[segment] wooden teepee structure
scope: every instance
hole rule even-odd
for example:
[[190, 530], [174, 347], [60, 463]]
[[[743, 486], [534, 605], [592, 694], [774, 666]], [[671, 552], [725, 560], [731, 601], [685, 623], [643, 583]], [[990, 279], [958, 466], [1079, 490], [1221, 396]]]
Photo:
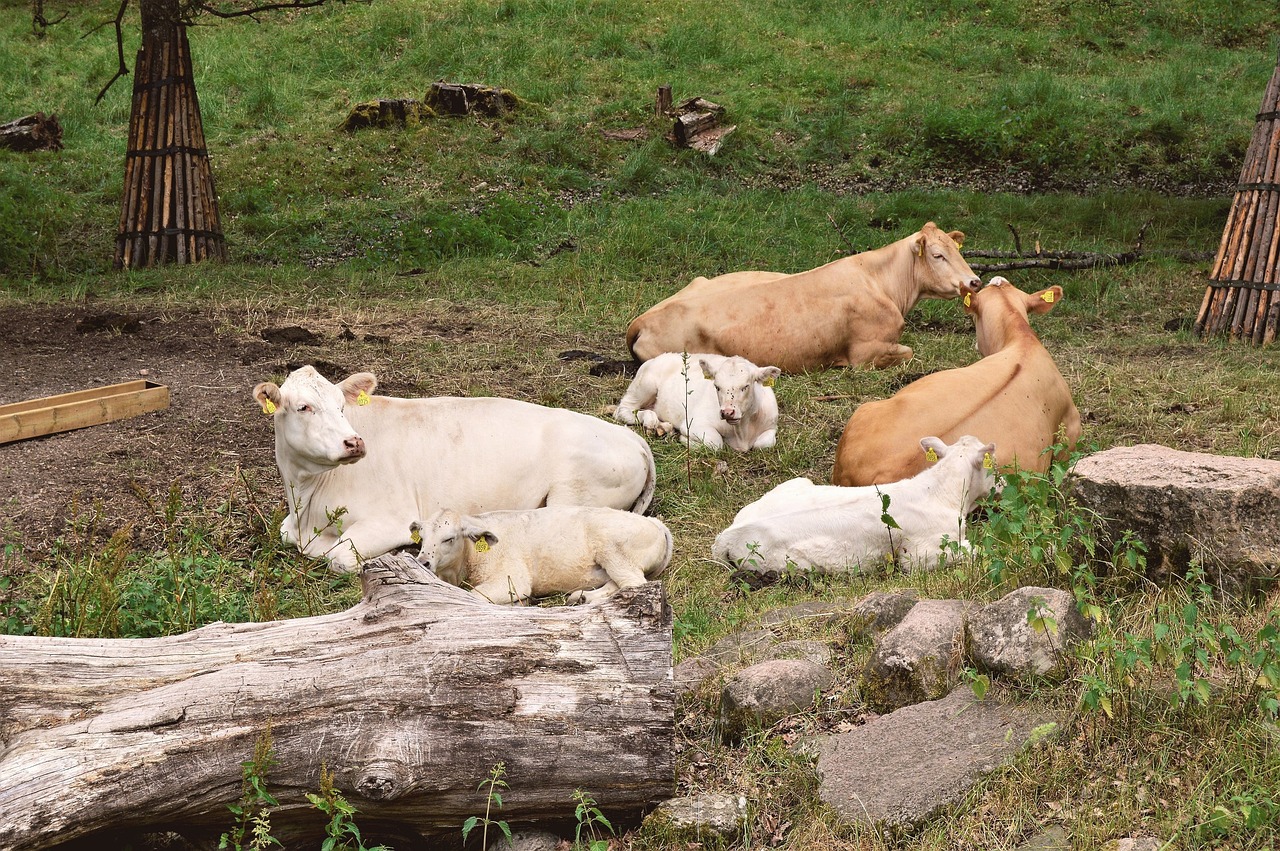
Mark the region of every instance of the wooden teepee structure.
[[1275, 340], [1280, 319], [1280, 66], [1279, 62], [1265, 93], [1204, 299], [1194, 327], [1199, 336], [1227, 334], [1233, 339], [1243, 339], [1257, 345], [1267, 345]]
[[150, 26], [144, 21], [143, 41], [136, 60], [124, 188], [115, 257], [116, 268], [143, 267], [166, 263], [186, 264], [208, 259], [226, 260], [226, 249], [192, 71], [191, 57], [185, 26], [171, 20], [161, 20]]

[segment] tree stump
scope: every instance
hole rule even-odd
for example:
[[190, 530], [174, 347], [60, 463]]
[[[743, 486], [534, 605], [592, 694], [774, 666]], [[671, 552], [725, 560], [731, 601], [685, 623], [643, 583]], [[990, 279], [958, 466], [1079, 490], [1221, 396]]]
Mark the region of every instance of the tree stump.
[[61, 150], [62, 129], [56, 115], [47, 115], [42, 112], [38, 112], [0, 125], [0, 148], [23, 152], [38, 150]]
[[491, 606], [437, 579], [405, 555], [386, 555], [364, 565], [362, 601], [344, 613], [265, 623], [215, 624], [172, 638], [106, 640], [0, 636], [0, 849], [32, 851], [110, 831], [175, 831], [200, 842], [232, 826], [227, 807], [241, 796], [241, 762], [251, 757], [258, 738], [269, 728], [277, 761], [266, 781], [281, 806], [270, 813], [274, 835], [307, 842], [322, 837], [326, 818], [306, 802], [305, 793], [319, 791], [322, 766], [335, 774], [334, 784], [354, 806], [368, 845], [384, 836], [401, 850], [440, 840], [459, 842], [462, 821], [485, 812], [487, 792], [477, 788], [499, 761], [506, 767], [503, 807], [490, 815], [513, 824], [572, 822], [575, 789], [589, 793], [611, 820], [628, 821], [673, 793], [674, 692], [671, 671], [671, 614], [660, 583], [627, 590], [595, 605], [546, 609]]

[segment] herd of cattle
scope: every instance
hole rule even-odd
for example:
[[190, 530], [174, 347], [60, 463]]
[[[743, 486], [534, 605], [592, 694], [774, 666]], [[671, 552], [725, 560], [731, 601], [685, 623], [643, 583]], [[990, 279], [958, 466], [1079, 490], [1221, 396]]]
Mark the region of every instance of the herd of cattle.
[[[865, 402], [854, 411], [839, 440], [831, 486], [793, 478], [743, 508], [714, 542], [712, 555], [728, 564], [763, 571], [846, 571], [890, 559], [922, 567], [934, 566], [949, 545], [965, 548], [965, 518], [1004, 469], [1047, 470], [1052, 446], [1074, 448], [1081, 424], [1067, 384], [1028, 323], [1028, 315], [1049, 311], [1063, 298], [1060, 286], [1027, 295], [999, 276], [984, 286], [960, 254], [963, 233], [942, 231], [931, 222], [910, 237], [797, 274], [750, 271], [698, 279], [635, 319], [627, 330], [628, 346], [642, 365], [613, 413], [618, 421], [710, 449], [761, 450], [775, 443], [779, 407], [772, 386], [778, 374], [840, 365], [886, 367], [910, 359], [913, 350], [899, 343], [905, 315], [920, 298], [961, 299], [975, 326], [980, 359], [969, 366], [926, 375], [884, 400]], [[419, 562], [443, 579], [495, 603], [513, 603], [558, 593], [589, 601], [660, 575], [672, 557], [672, 536], [660, 520], [643, 516], [654, 498], [655, 465], [647, 439], [631, 429], [585, 414], [503, 398], [397, 398], [374, 395], [376, 378], [364, 371], [333, 385], [310, 366], [292, 372], [282, 384], [260, 383], [252, 395], [274, 421], [277, 460], [289, 510], [281, 528], [282, 538], [341, 572], [356, 570], [364, 559], [416, 545]]]

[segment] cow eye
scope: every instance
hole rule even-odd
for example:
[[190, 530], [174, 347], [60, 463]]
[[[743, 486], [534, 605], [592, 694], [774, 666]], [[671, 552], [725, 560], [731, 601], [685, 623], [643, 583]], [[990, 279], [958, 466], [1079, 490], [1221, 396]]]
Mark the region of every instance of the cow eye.
[[305, 404], [301, 404], [296, 407], [297, 412], [302, 413], [310, 413], [312, 410], [312, 406]]
[[441, 543], [444, 544], [448, 544], [452, 543], [456, 540], [456, 536], [450, 536], [443, 539]]

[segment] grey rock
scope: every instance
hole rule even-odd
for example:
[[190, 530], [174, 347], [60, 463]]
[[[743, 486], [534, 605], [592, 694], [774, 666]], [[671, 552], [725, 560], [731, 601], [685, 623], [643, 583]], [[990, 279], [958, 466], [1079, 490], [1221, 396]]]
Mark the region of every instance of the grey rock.
[[498, 839], [489, 844], [489, 851], [555, 851], [560, 847], [561, 841], [560, 837], [552, 833], [530, 829], [530, 830], [514, 830], [510, 840], [500, 834]]
[[[999, 600], [983, 607], [968, 619], [966, 645], [969, 657], [980, 669], [1015, 680], [1028, 682], [1037, 679], [1060, 680], [1066, 673], [1066, 650], [1077, 642], [1087, 639], [1092, 631], [1092, 624], [1079, 613], [1073, 593], [1058, 589], [1029, 586], [1011, 592]], [[1029, 622], [1028, 615], [1034, 604], [1051, 624], [1038, 633]]]
[[1016, 851], [1071, 851], [1071, 844], [1070, 835], [1062, 825], [1051, 825], [1030, 838], [1016, 849]]
[[753, 629], [731, 633], [700, 654], [721, 664], [739, 664], [754, 661], [763, 652], [773, 645], [777, 639], [776, 635], [767, 629]]
[[672, 799], [662, 802], [645, 820], [645, 828], [679, 841], [705, 841], [709, 839], [718, 839], [726, 843], [733, 843], [738, 839], [746, 823], [746, 798], [715, 794], [705, 793]]
[[956, 689], [946, 697], [897, 710], [853, 731], [823, 738], [817, 745], [820, 798], [848, 822], [907, 832], [951, 804], [957, 804], [980, 777], [1000, 767], [1030, 743], [1056, 733], [1060, 717], [1021, 705], [1007, 705], [996, 692], [989, 692], [986, 700], [978, 701], [969, 689]]
[[721, 696], [718, 728], [721, 739], [733, 743], [749, 730], [767, 728], [786, 716], [812, 707], [817, 693], [830, 687], [831, 675], [824, 666], [802, 659], [780, 659], [759, 663], [739, 671], [726, 685]]
[[1158, 839], [1151, 837], [1130, 837], [1109, 841], [1103, 845], [1103, 851], [1159, 851], [1165, 844]]
[[803, 659], [824, 667], [830, 664], [832, 657], [831, 648], [823, 642], [811, 640], [792, 640], [777, 643], [766, 649], [761, 655], [761, 661], [768, 661], [778, 659]]
[[876, 591], [863, 598], [854, 605], [851, 611], [860, 621], [860, 632], [875, 635], [890, 630], [903, 620], [919, 600], [913, 591], [896, 591], [892, 592]]
[[956, 682], [961, 668], [965, 627], [968, 616], [978, 608], [974, 602], [954, 600], [923, 600], [916, 603], [900, 623], [881, 637], [859, 682], [862, 698], [878, 712], [889, 712], [911, 704], [939, 698], [948, 693]]
[[1202, 559], [1209, 581], [1228, 594], [1243, 595], [1269, 580], [1280, 577], [1280, 461], [1187, 452], [1150, 444], [1110, 449], [1084, 457], [1074, 466], [1070, 488], [1082, 505], [1100, 514], [1104, 542], [1117, 542], [1126, 530], [1131, 530], [1148, 546], [1147, 576], [1156, 582], [1165, 581], [1170, 574], [1183, 574], [1193, 558]]
[[763, 613], [758, 620], [759, 626], [766, 627], [802, 621], [816, 625], [821, 625], [848, 615], [852, 606], [850, 600], [839, 600], [831, 602], [814, 600], [770, 610]]
[[706, 656], [694, 656], [681, 661], [673, 667], [673, 675], [676, 697], [681, 698], [691, 695], [699, 689], [704, 682], [720, 673], [722, 667], [720, 663]]

